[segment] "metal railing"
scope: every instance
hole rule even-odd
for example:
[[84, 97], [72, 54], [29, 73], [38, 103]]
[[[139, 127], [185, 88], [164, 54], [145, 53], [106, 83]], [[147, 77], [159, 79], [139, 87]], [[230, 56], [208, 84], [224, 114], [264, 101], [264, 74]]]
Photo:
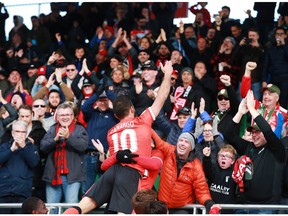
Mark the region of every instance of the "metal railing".
[[[233, 210], [240, 209], [247, 209], [276, 210], [288, 210], [288, 205], [256, 205], [236, 204], [220, 204], [223, 210], [224, 209], [235, 209]], [[53, 214], [51, 213], [55, 210], [53, 209], [58, 209], [58, 214], [62, 214], [64, 210], [72, 206], [77, 206], [77, 203], [46, 203], [46, 206], [49, 210], [48, 214]], [[181, 208], [186, 209], [193, 209], [193, 214], [207, 214], [206, 210], [204, 206], [199, 204], [189, 204]], [[0, 208], [21, 208], [22, 204], [20, 203], [0, 203]], [[106, 203], [104, 205], [100, 207], [100, 209], [104, 209], [106, 207]]]

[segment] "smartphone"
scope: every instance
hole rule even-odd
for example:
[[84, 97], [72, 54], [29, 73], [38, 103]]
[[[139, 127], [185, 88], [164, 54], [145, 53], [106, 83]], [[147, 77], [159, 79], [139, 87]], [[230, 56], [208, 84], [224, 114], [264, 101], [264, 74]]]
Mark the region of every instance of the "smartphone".
[[247, 37], [245, 41], [247, 43], [245, 44], [249, 44], [252, 43], [252, 39], [248, 38]]

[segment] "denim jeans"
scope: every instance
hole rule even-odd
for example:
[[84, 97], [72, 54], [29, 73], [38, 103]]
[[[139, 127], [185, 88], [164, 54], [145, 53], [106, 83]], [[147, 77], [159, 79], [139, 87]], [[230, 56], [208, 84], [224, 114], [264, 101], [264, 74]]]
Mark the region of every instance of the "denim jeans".
[[98, 161], [99, 157], [98, 155], [93, 156], [87, 155], [85, 155], [86, 171], [86, 181], [82, 182], [81, 189], [82, 187], [82, 194], [84, 194], [92, 185], [95, 181], [97, 173], [96, 170], [96, 165]]
[[65, 203], [78, 203], [78, 196], [81, 184], [79, 183], [81, 182], [76, 182], [69, 184], [68, 185], [67, 179], [67, 175], [61, 175], [62, 183], [62, 185], [56, 185], [52, 186], [50, 183], [46, 183], [46, 197], [47, 203], [59, 203], [61, 200], [63, 192], [64, 193]]

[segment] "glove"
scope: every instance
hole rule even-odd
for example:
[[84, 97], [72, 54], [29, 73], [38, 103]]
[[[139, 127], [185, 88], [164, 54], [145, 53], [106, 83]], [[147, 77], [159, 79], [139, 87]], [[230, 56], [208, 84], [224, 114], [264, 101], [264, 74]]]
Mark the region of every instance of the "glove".
[[129, 150], [131, 149], [126, 149], [124, 150], [119, 150], [116, 154], [116, 158], [118, 162], [125, 163], [138, 163], [132, 158], [136, 157], [140, 157], [139, 156], [138, 154], [134, 154]]
[[209, 212], [209, 214], [220, 214], [220, 211], [221, 209], [217, 207], [212, 207]]
[[69, 208], [62, 213], [64, 214], [81, 214], [82, 212], [81, 208], [77, 206], [72, 206], [74, 207]]
[[195, 132], [196, 133], [194, 133], [197, 138], [198, 139], [203, 132], [203, 127], [202, 123], [203, 123], [201, 119], [198, 117], [196, 121]]
[[213, 136], [219, 135], [218, 127], [218, 123], [217, 118], [215, 118], [213, 119], [213, 123], [212, 130]]

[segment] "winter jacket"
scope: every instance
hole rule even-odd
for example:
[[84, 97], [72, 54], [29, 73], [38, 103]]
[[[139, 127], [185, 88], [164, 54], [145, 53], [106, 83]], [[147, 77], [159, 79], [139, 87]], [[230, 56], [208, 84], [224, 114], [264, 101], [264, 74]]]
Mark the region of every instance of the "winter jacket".
[[180, 171], [179, 176], [177, 176], [177, 167], [176, 150], [176, 146], [173, 146], [168, 143], [164, 142], [160, 137], [155, 138], [153, 134], [153, 138], [156, 142], [156, 149], [159, 149], [164, 154], [164, 159], [161, 173], [160, 178], [160, 182], [158, 196], [159, 200], [163, 201], [167, 204], [168, 208], [176, 208], [185, 206], [187, 204], [193, 204], [197, 200], [203, 205], [212, 200], [210, 194], [208, 186], [206, 182], [205, 176], [201, 162], [196, 158], [190, 161], [187, 161]]
[[[93, 104], [98, 100], [98, 96], [95, 92], [92, 96], [85, 101], [82, 107], [82, 111], [84, 115], [85, 121], [87, 122], [87, 126], [86, 129], [89, 136], [88, 145], [87, 150], [92, 151], [97, 151], [93, 144], [92, 143], [91, 139], [99, 139], [103, 145], [106, 153], [108, 150], [107, 133], [109, 129], [110, 129], [120, 121], [114, 116], [114, 114], [113, 110], [109, 109], [103, 112], [98, 109], [94, 109]], [[112, 100], [116, 97], [115, 96], [113, 92], [109, 90], [106, 91], [106, 92], [109, 99]]]
[[[84, 154], [88, 144], [88, 135], [86, 131], [82, 125], [76, 124], [74, 130], [66, 141], [66, 150], [67, 164], [69, 171], [67, 175], [67, 179], [69, 184], [75, 182], [86, 181], [86, 169], [84, 163], [84, 158], [85, 154]], [[54, 154], [55, 148], [57, 144], [54, 140], [56, 136], [56, 124], [51, 126], [43, 138], [40, 145], [40, 150], [48, 154], [47, 160], [42, 180], [51, 183], [53, 179], [55, 171], [54, 158]]]
[[26, 141], [26, 147], [16, 150], [12, 152], [10, 149], [14, 140], [10, 140], [9, 142], [1, 144], [0, 147], [0, 197], [11, 195], [23, 196], [29, 198], [32, 194], [32, 184], [34, 172], [34, 168], [38, 165], [40, 159], [37, 146], [31, 143], [27, 138]]

